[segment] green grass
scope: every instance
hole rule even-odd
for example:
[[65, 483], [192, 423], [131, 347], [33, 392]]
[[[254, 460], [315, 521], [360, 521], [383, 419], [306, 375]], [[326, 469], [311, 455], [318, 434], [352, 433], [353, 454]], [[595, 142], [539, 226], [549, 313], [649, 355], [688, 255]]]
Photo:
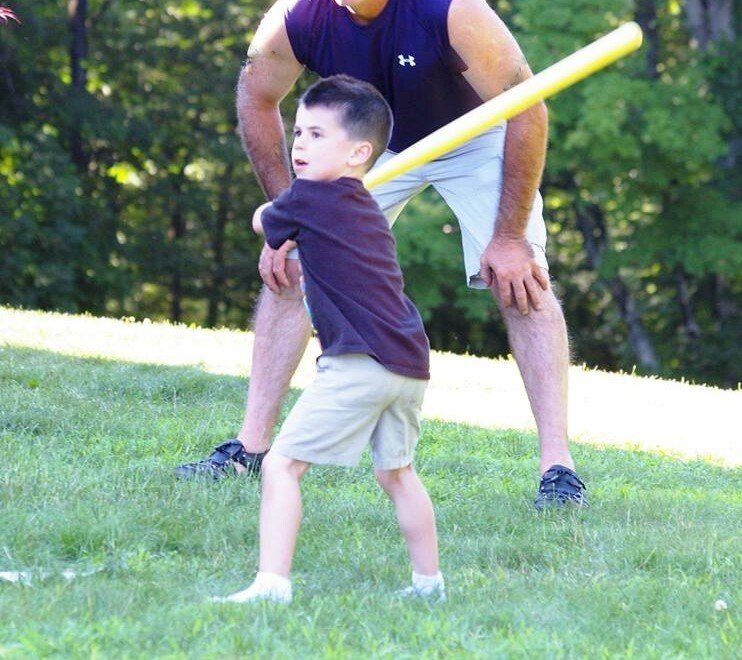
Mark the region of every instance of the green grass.
[[[740, 470], [635, 451], [574, 445], [574, 455], [589, 486], [590, 510], [538, 514], [532, 509], [537, 461], [535, 435], [438, 422], [425, 423], [417, 464], [436, 507], [449, 603], [434, 607], [395, 600], [392, 592], [410, 579], [407, 561], [390, 506], [378, 491], [367, 462], [358, 470], [315, 469], [305, 479], [305, 517], [295, 563], [295, 600], [292, 606], [216, 606], [205, 600], [246, 586], [256, 568], [258, 485], [241, 479], [219, 484], [174, 483], [169, 469], [184, 460], [198, 458], [233, 432], [244, 404], [244, 380], [195, 368], [137, 364], [8, 346], [0, 350], [0, 570], [97, 570], [70, 581], [54, 576], [27, 586], [0, 583], [0, 656], [145, 657], [494, 657], [734, 657], [741, 644], [736, 620], [740, 597], [742, 507]], [[719, 598], [729, 605], [725, 612], [713, 608]]]

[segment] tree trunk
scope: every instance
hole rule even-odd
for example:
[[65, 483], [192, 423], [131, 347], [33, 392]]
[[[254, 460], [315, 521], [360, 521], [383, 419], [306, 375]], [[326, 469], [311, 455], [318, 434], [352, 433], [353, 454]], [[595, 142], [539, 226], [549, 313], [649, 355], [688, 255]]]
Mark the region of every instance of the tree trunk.
[[68, 26], [70, 33], [70, 42], [69, 49], [71, 77], [72, 81], [71, 96], [72, 101], [71, 106], [72, 116], [70, 120], [70, 145], [71, 159], [80, 172], [88, 170], [89, 158], [84, 149], [82, 137], [83, 112], [82, 108], [87, 78], [84, 61], [87, 56], [87, 34], [86, 29], [87, 0], [68, 0]]
[[714, 315], [717, 321], [722, 323], [731, 319], [739, 314], [739, 309], [733, 300], [725, 295], [727, 291], [728, 286], [723, 276], [715, 273], [712, 277], [712, 291]]
[[182, 309], [183, 287], [181, 243], [186, 231], [182, 202], [184, 175], [184, 166], [175, 178], [170, 217], [170, 226], [168, 230], [168, 241], [171, 247], [172, 258], [170, 262], [172, 266], [171, 281], [170, 280], [171, 305], [170, 320], [175, 323], [182, 322]]
[[[733, 0], [684, 0], [684, 7], [689, 31], [701, 50], [706, 51], [713, 45], [726, 41], [733, 41], [735, 37], [735, 8]], [[726, 283], [721, 275], [715, 273], [712, 277], [713, 297], [713, 311], [717, 321], [722, 322], [737, 314], [736, 304], [725, 298]], [[731, 173], [735, 171], [738, 166], [739, 157], [742, 152], [742, 140], [738, 131], [732, 130], [729, 136], [727, 153], [720, 161], [721, 168]], [[733, 194], [733, 198], [740, 193]]]
[[682, 266], [677, 265], [674, 272], [678, 302], [680, 307], [683, 321], [683, 327], [686, 334], [690, 339], [698, 339], [701, 335], [701, 331], [699, 326], [695, 319], [691, 297], [689, 290], [687, 274]]
[[171, 281], [171, 309], [170, 320], [175, 323], [181, 322], [182, 318], [182, 274], [180, 248], [180, 242], [185, 233], [185, 225], [182, 211], [180, 201], [176, 199], [174, 211], [171, 215], [171, 224], [169, 233], [174, 254], [173, 265], [173, 269]]
[[640, 365], [653, 371], [658, 371], [660, 366], [650, 338], [644, 327], [633, 296], [620, 276], [616, 275], [612, 280], [609, 288], [620, 309], [621, 315], [628, 329], [628, 336], [630, 344], [639, 364]]
[[733, 0], [683, 0], [688, 27], [700, 50], [706, 51], [710, 44], [726, 40], [731, 41], [735, 38], [734, 17], [734, 5]]
[[[652, 342], [644, 326], [634, 298], [628, 287], [619, 275], [615, 275], [610, 282], [598, 281], [607, 289], [618, 306], [621, 317], [627, 327], [629, 343], [638, 363], [641, 367], [657, 372], [660, 367]], [[592, 270], [597, 271], [602, 261], [603, 254], [607, 246], [608, 238], [602, 211], [597, 205], [592, 204], [585, 206], [579, 205], [576, 210], [577, 224], [583, 238], [588, 265]]]
[[0, 43], [0, 98], [7, 99], [8, 105], [11, 112], [15, 115], [19, 114], [20, 110], [20, 106], [11, 72], [11, 67], [16, 68], [16, 64], [14, 54], [10, 47]]
[[640, 25], [644, 34], [646, 71], [649, 78], [653, 80], [659, 78], [658, 63], [659, 65], [659, 49], [660, 41], [658, 31], [658, 24], [655, 0], [638, 0], [635, 15], [636, 22]]
[[233, 165], [229, 163], [224, 173], [220, 190], [219, 199], [215, 220], [214, 230], [212, 243], [213, 247], [213, 262], [212, 280], [209, 292], [208, 309], [206, 323], [207, 327], [213, 327], [218, 323], [219, 306], [223, 293], [225, 278], [224, 245], [225, 230], [229, 219], [229, 187], [231, 183]]

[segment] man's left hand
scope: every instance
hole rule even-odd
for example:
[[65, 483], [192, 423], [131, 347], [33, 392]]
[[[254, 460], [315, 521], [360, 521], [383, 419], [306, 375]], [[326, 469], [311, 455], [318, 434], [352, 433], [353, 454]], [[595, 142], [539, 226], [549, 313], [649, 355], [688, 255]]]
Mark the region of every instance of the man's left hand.
[[545, 270], [539, 266], [534, 257], [533, 250], [525, 238], [494, 236], [481, 256], [480, 275], [484, 281], [498, 296], [504, 307], [509, 307], [514, 301], [520, 313], [526, 315], [531, 307], [537, 311], [541, 309], [541, 292], [550, 289], [549, 279]]

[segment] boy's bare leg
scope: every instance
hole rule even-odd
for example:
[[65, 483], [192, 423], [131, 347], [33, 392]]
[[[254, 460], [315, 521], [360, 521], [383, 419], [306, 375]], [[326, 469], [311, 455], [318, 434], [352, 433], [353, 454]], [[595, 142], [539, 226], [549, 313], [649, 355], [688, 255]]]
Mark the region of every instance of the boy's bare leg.
[[262, 493], [260, 511], [260, 540], [259, 571], [279, 575], [285, 578], [289, 576], [301, 519], [302, 506], [299, 482], [309, 467], [308, 463], [287, 458], [271, 451], [263, 462], [262, 471]]
[[394, 470], [376, 470], [376, 478], [393, 503], [401, 531], [408, 548], [414, 573], [426, 576], [436, 576], [439, 571], [437, 537], [434, 512], [431, 501], [426, 490], [412, 466], [408, 466]]
[[299, 285], [299, 262], [295, 260], [286, 260], [286, 270], [292, 285], [277, 295], [264, 287], [259, 300], [254, 327], [255, 336], [250, 381], [243, 424], [237, 438], [249, 453], [263, 452], [269, 449], [273, 430], [291, 379], [306, 348], [311, 332], [311, 324], [304, 305]]
[[302, 508], [299, 481], [309, 468], [309, 463], [293, 460], [271, 451], [263, 462], [262, 471], [262, 492], [260, 514], [260, 551], [259, 570], [252, 584], [245, 589], [224, 597], [213, 597], [213, 602], [249, 603], [264, 599], [283, 604], [291, 602], [293, 595], [289, 576], [301, 519]]

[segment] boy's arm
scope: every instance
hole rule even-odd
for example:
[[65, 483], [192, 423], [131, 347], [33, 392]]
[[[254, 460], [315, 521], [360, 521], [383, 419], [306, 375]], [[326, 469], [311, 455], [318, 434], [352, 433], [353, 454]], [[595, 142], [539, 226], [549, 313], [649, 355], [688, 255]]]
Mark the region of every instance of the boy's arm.
[[260, 206], [256, 209], [253, 215], [252, 222], [252, 226], [255, 233], [259, 235], [264, 235], [262, 220], [262, 214], [268, 207], [272, 206], [272, 202], [266, 202]]
[[274, 200], [257, 207], [253, 217], [253, 229], [264, 236], [266, 244], [274, 250], [281, 246], [288, 241], [294, 242], [298, 236], [301, 222], [300, 217], [301, 213], [300, 207], [291, 190], [287, 190]]

